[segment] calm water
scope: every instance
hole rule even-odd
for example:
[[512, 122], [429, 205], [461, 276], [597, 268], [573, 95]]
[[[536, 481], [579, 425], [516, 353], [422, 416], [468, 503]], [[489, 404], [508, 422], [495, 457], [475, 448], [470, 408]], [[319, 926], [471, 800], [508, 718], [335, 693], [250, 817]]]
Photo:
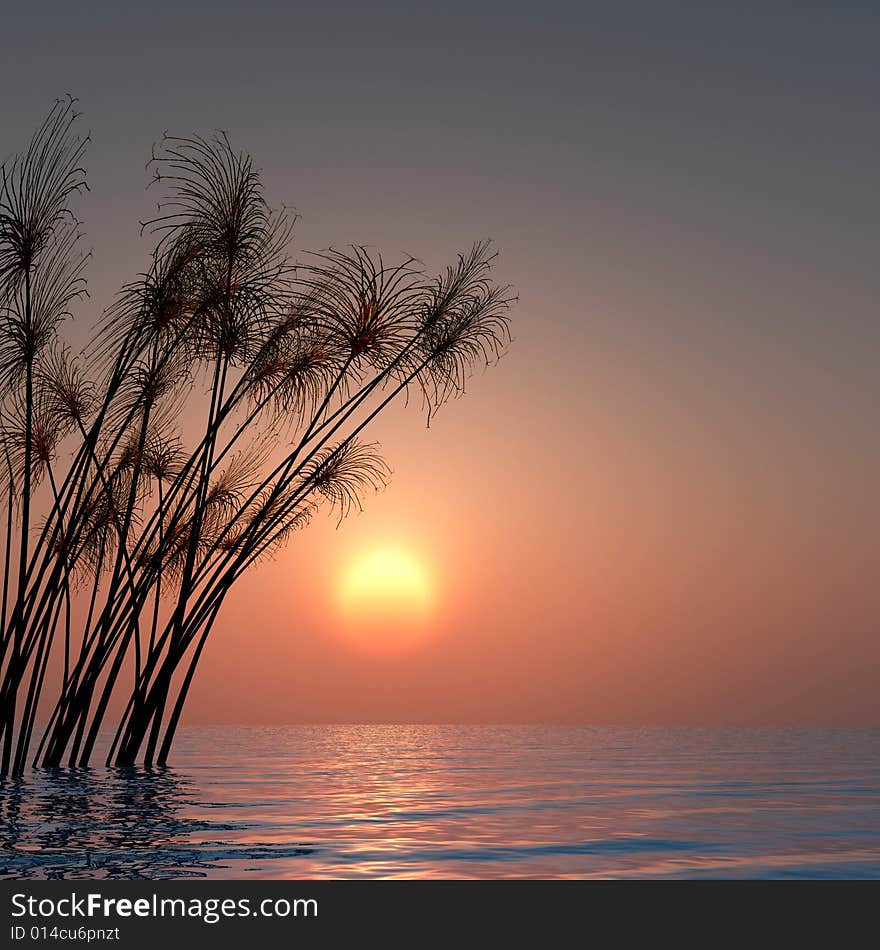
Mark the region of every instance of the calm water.
[[241, 877], [768, 877], [880, 877], [880, 730], [707, 729], [447, 726], [303, 726], [271, 728], [198, 728], [181, 734], [173, 769], [152, 772], [92, 770], [34, 774], [21, 781], [0, 784], [0, 876], [20, 878]]

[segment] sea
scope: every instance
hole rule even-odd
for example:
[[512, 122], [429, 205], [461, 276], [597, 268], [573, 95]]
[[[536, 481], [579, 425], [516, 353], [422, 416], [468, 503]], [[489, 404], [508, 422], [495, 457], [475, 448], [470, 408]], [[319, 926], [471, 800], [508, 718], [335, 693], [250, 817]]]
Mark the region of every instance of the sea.
[[8, 879], [355, 878], [495, 879], [500, 878], [880, 878], [880, 729], [820, 728], [737, 728], [492, 725], [286, 725], [192, 727], [180, 730], [170, 767], [159, 769], [66, 769], [31, 772], [19, 780], [0, 780], [0, 877]]

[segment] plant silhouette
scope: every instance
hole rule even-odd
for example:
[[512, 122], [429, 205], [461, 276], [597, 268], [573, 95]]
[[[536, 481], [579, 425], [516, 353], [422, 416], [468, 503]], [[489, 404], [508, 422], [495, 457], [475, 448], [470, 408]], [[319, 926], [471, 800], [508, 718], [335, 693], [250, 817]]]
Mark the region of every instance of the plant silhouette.
[[[28, 766], [88, 765], [114, 696], [122, 707], [106, 762], [120, 765], [166, 763], [200, 657], [225, 599], [238, 579], [327, 506], [341, 520], [390, 474], [376, 446], [361, 439], [370, 422], [392, 401], [416, 391], [427, 414], [463, 388], [474, 367], [495, 362], [507, 342], [512, 290], [492, 282], [493, 248], [481, 241], [435, 278], [410, 257], [392, 264], [365, 246], [321, 252], [295, 264], [289, 255], [294, 216], [268, 205], [259, 173], [248, 153], [235, 150], [226, 135], [164, 138], [149, 163], [160, 198], [157, 217], [141, 226], [154, 243], [146, 272], [124, 286], [98, 323], [88, 348], [74, 355], [63, 339], [64, 323], [84, 296], [87, 258], [70, 202], [87, 188], [83, 162], [88, 139], [78, 134], [75, 100], [58, 101], [23, 153], [3, 165], [0, 186], [0, 419], [6, 528], [0, 620], [0, 774], [20, 774]], [[53, 656], [61, 671], [57, 695], [50, 695], [48, 671]], [[179, 423], [184, 403], [188, 420], [202, 414], [196, 434], [183, 432]], [[36, 732], [37, 710], [45, 710], [46, 726]]]

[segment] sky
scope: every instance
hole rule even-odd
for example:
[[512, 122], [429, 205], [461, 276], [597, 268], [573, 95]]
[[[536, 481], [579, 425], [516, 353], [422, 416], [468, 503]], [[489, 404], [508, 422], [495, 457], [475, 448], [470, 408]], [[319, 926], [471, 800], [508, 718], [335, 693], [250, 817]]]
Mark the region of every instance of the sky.
[[[865, 4], [300, 4], [184, 3], [37, 5], [4, 12], [0, 82], [2, 156], [21, 148], [56, 96], [75, 94], [92, 137], [87, 164], [91, 191], [78, 206], [93, 253], [89, 298], [72, 329], [73, 338], [95, 319], [119, 285], [144, 267], [148, 246], [137, 228], [153, 209], [144, 164], [165, 130], [180, 134], [224, 129], [262, 168], [270, 201], [297, 209], [296, 250], [359, 242], [416, 256], [437, 271], [477, 238], [492, 237], [501, 251], [497, 276], [517, 288], [512, 345], [499, 365], [473, 377], [467, 396], [443, 408], [429, 427], [415, 409], [393, 408], [372, 429], [394, 471], [392, 484], [338, 529], [330, 518], [317, 522], [231, 594], [205, 654], [187, 711], [189, 722], [879, 723], [880, 601], [878, 218], [880, 14]], [[341, 580], [358, 555], [391, 544], [421, 562], [435, 592], [432, 615], [408, 649], [382, 650], [347, 637], [336, 605]]]

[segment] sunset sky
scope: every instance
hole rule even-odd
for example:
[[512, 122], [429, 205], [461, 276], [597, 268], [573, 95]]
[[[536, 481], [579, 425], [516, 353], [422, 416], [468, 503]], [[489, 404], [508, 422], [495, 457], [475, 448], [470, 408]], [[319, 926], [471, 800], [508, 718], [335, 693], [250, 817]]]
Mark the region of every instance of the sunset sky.
[[[477, 238], [493, 237], [501, 253], [497, 274], [519, 292], [509, 353], [426, 426], [417, 406], [394, 408], [372, 428], [394, 472], [392, 484], [337, 530], [333, 518], [319, 520], [234, 591], [212, 637], [187, 709], [190, 722], [880, 722], [877, 674], [880, 657], [880, 347], [878, 237], [880, 214], [880, 13], [863, 4], [793, 5], [619, 4], [204, 4], [155, 2], [137, 7], [46, 3], [3, 13], [1, 156], [20, 149], [57, 95], [77, 95], [92, 137], [87, 163], [91, 191], [77, 205], [94, 255], [88, 300], [71, 332], [79, 340], [120, 284], [144, 268], [149, 246], [137, 228], [155, 209], [143, 165], [161, 134], [223, 129], [262, 166], [270, 199], [298, 210], [297, 251], [356, 242], [413, 254], [438, 271]], [[390, 549], [416, 565], [403, 606], [419, 635], [403, 646], [352, 634], [340, 597], [357, 559]]]

